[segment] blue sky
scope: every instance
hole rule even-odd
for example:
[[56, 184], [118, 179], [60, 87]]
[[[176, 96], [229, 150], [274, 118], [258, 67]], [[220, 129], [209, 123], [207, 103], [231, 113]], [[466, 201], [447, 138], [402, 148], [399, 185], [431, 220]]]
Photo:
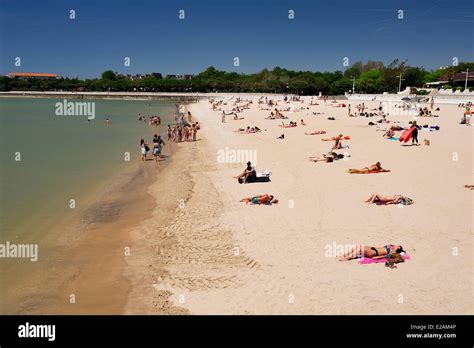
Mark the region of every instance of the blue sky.
[[[430, 69], [451, 64], [454, 56], [461, 61], [472, 61], [474, 54], [472, 25], [474, 21], [474, 1], [470, 0], [383, 0], [126, 0], [0, 0], [0, 74], [16, 71], [56, 73], [63, 76], [86, 78], [96, 77], [108, 69], [125, 73], [160, 72], [164, 74], [197, 73], [211, 65], [223, 70], [249, 73], [277, 66], [295, 70], [329, 71], [344, 70], [343, 58], [348, 57], [350, 62], [371, 59], [388, 63], [395, 58], [408, 59], [408, 63]], [[76, 20], [68, 19], [71, 8], [76, 11]], [[131, 57], [131, 67], [124, 66], [124, 57]], [[233, 66], [233, 57], [240, 57], [240, 67]], [[178, 19], [180, 8], [185, 10], [185, 20]], [[287, 19], [290, 8], [296, 14], [293, 20]], [[21, 67], [15, 67], [15, 57], [21, 57]], [[404, 11], [402, 20], [397, 18], [399, 9]]]

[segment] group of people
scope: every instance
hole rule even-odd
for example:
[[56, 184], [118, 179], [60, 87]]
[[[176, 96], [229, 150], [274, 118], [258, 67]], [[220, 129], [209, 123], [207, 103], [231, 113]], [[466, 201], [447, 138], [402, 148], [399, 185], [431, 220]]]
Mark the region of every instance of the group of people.
[[177, 142], [181, 142], [196, 141], [197, 133], [200, 128], [199, 122], [197, 122], [190, 124], [187, 122], [181, 125], [178, 124], [173, 126], [169, 125], [167, 131], [168, 141]]
[[[160, 135], [155, 134], [153, 137], [152, 141], [153, 145], [153, 149], [152, 154], [156, 162], [160, 161], [161, 159], [162, 149], [165, 144]], [[147, 141], [143, 139], [140, 140], [141, 160], [144, 161], [148, 161], [147, 157], [149, 150], [150, 152], [150, 147]]]

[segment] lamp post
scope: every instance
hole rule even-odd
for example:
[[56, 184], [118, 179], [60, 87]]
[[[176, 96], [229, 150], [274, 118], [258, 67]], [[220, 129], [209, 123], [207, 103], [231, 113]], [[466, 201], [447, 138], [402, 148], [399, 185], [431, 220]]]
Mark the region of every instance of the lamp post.
[[463, 72], [465, 71], [461, 72], [466, 74], [465, 85], [465, 89], [463, 90], [467, 90], [468, 79], [469, 73], [469, 68], [467, 68], [465, 72]]
[[401, 86], [402, 80], [404, 81], [405, 79], [402, 79], [402, 74], [401, 72], [399, 76], [396, 77], [399, 77], [399, 85], [398, 92], [402, 91], [401, 90]]
[[352, 76], [353, 84], [352, 90], [352, 94], [355, 94], [355, 76]]

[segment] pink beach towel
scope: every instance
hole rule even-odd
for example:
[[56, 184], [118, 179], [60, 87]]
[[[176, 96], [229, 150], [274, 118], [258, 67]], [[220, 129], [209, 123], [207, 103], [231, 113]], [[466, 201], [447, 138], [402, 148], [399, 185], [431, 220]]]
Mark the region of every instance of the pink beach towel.
[[[359, 264], [364, 264], [381, 263], [385, 263], [388, 259], [385, 258], [379, 259], [365, 258], [361, 258], [357, 260]], [[403, 255], [403, 259], [406, 261], [411, 259], [409, 255], [408, 254], [404, 254], [406, 255]]]

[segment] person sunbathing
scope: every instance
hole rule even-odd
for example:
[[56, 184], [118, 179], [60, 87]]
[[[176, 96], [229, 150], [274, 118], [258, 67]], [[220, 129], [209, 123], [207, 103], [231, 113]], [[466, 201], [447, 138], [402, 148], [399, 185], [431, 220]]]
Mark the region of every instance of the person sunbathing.
[[260, 195], [241, 199], [240, 202], [245, 202], [246, 204], [259, 205], [263, 205], [261, 204], [267, 205], [276, 204], [278, 203], [278, 199], [276, 199], [273, 195], [263, 194], [265, 195]]
[[470, 190], [474, 190], [474, 185], [466, 185], [463, 187], [470, 189]]
[[289, 124], [285, 124], [283, 121], [281, 126], [280, 124], [280, 127], [287, 128], [297, 127], [297, 123], [292, 121], [291, 120]]
[[326, 131], [316, 131], [309, 133], [305, 132], [305, 135], [317, 135], [326, 134]]
[[328, 154], [324, 154], [321, 156], [313, 156], [309, 157], [309, 160], [313, 162], [318, 162], [320, 161], [330, 163], [340, 159], [344, 158], [344, 154], [338, 154], [334, 152], [329, 152]]
[[386, 205], [395, 204], [410, 205], [414, 203], [410, 198], [397, 194], [390, 196], [383, 196], [379, 194], [375, 193], [373, 193], [365, 202], [369, 204]]
[[233, 119], [236, 120], [243, 120], [244, 118], [245, 117], [241, 117], [239, 118], [236, 114]]
[[381, 259], [385, 258], [389, 259], [395, 254], [405, 253], [405, 251], [401, 245], [388, 244], [382, 247], [370, 247], [363, 245], [359, 245], [354, 248], [340, 257], [339, 256], [339, 261], [348, 261], [354, 259], [362, 258]]
[[380, 162], [376, 162], [378, 163], [372, 165], [368, 167], [364, 167], [363, 169], [348, 169], [348, 172], [351, 174], [362, 174], [375, 173], [390, 172], [390, 170], [385, 169], [381, 167], [381, 163]]

